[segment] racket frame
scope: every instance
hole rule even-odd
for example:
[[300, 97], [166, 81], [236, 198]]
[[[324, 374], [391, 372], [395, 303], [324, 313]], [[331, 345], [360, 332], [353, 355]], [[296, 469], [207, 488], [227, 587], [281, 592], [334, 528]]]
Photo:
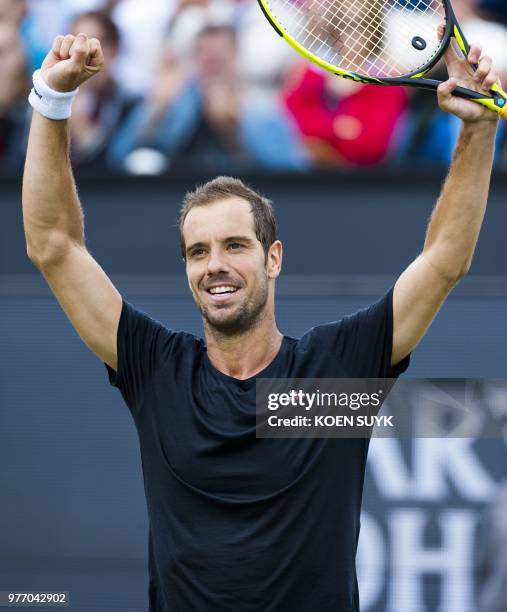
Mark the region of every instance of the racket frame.
[[[268, 5], [268, 0], [257, 0], [260, 7], [266, 18], [276, 32], [280, 36], [299, 53], [313, 63], [338, 76], [352, 80], [359, 83], [381, 85], [400, 85], [436, 90], [441, 83], [441, 81], [424, 77], [438, 62], [444, 55], [453, 38], [456, 42], [465, 59], [471, 49], [457, 21], [450, 0], [441, 0], [445, 11], [445, 30], [440, 47], [431, 59], [421, 68], [402, 77], [371, 77], [339, 68], [310, 52], [283, 29], [271, 11]], [[459, 86], [453, 91], [453, 95], [474, 101], [498, 113], [507, 120], [507, 95], [496, 82], [491, 88], [491, 96]]]

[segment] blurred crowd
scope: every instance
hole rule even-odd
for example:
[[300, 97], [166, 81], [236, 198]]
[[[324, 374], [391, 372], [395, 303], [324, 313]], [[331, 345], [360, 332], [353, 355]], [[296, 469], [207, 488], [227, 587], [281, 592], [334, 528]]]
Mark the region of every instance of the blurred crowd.
[[[22, 167], [31, 112], [27, 100], [33, 70], [40, 66], [56, 34], [83, 32], [101, 41], [106, 59], [105, 70], [82, 86], [75, 100], [70, 124], [74, 167], [149, 175], [179, 169], [218, 172], [258, 169], [269, 171], [305, 171], [321, 167], [348, 167], [384, 164], [448, 164], [459, 130], [459, 120], [438, 110], [434, 94], [430, 92], [359, 84], [330, 75], [309, 64], [276, 35], [262, 15], [256, 0], [29, 0], [0, 0], [0, 171], [17, 173]], [[507, 0], [453, 0], [455, 11], [469, 42], [480, 42], [507, 84]], [[507, 169], [507, 132], [503, 121], [498, 129], [496, 165]]]

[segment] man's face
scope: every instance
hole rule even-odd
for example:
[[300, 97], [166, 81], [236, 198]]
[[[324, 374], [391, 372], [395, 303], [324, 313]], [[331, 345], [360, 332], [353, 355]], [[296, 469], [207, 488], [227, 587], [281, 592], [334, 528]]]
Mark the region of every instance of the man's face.
[[234, 79], [237, 75], [237, 53], [235, 43], [232, 35], [226, 32], [217, 32], [205, 34], [197, 38], [195, 50], [196, 54], [196, 63], [199, 76], [203, 80], [214, 79], [218, 78], [223, 79]]
[[230, 336], [244, 333], [255, 326], [272, 305], [269, 300], [270, 279], [274, 279], [279, 273], [275, 258], [269, 256], [266, 263], [264, 251], [255, 234], [254, 219], [248, 202], [240, 198], [231, 198], [208, 205], [195, 207], [187, 215], [183, 228], [186, 252], [186, 268], [189, 285], [198, 308], [211, 331]]

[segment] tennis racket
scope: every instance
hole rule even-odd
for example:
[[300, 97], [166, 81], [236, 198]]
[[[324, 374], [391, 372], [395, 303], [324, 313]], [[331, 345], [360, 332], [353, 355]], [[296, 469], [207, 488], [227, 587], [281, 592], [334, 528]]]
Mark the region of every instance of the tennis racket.
[[[467, 58], [470, 48], [457, 21], [449, 0], [258, 0], [264, 14], [279, 35], [306, 58], [330, 72], [357, 82], [384, 85], [404, 85], [436, 90], [441, 81], [425, 77], [429, 70], [438, 62], [454, 39], [458, 50]], [[472, 100], [498, 113], [507, 120], [507, 95], [498, 84], [493, 84], [488, 95], [459, 86], [453, 91], [453, 95]], [[438, 26], [445, 23], [445, 30], [441, 40], [438, 34]]]

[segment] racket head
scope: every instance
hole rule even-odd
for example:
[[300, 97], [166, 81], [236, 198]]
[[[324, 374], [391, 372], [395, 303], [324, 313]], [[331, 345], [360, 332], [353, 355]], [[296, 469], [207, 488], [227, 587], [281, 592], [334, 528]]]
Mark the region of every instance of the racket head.
[[[362, 83], [399, 84], [424, 76], [443, 56], [455, 31], [457, 25], [449, 0], [257, 0], [262, 11], [277, 33], [305, 58], [334, 74]], [[439, 23], [446, 23], [443, 38], [438, 40], [437, 30]]]

